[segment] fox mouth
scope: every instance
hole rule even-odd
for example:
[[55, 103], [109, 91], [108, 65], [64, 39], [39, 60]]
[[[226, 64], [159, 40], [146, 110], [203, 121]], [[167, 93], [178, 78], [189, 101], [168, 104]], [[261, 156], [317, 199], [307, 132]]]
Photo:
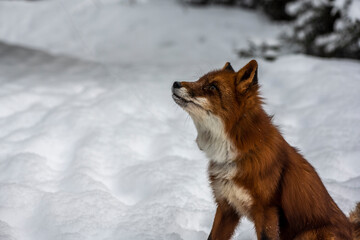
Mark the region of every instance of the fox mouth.
[[203, 106], [199, 105], [200, 104], [193, 102], [195, 101], [184, 99], [186, 98], [181, 97], [175, 93], [173, 93], [172, 97], [176, 103], [180, 106], [184, 108], [186, 108], [188, 104], [191, 104], [197, 107], [206, 111]]
[[173, 92], [172, 97], [176, 103], [182, 107], [186, 107], [187, 104], [191, 102], [192, 101], [189, 101], [185, 99], [174, 93]]

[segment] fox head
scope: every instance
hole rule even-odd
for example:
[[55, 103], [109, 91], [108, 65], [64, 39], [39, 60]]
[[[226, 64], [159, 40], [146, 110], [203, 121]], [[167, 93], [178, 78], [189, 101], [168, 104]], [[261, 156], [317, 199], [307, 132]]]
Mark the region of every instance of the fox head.
[[[210, 159], [217, 161], [223, 161], [227, 159], [236, 158], [237, 154], [236, 140], [232, 139], [237, 137], [233, 133], [238, 131], [238, 127], [242, 119], [250, 115], [258, 109], [261, 109], [261, 99], [258, 94], [258, 85], [257, 70], [258, 66], [257, 61], [253, 60], [236, 72], [228, 62], [222, 69], [207, 73], [198, 80], [194, 82], [174, 82], [172, 87], [173, 99], [180, 106], [190, 115], [193, 120], [198, 132], [197, 142], [200, 149], [205, 151]], [[216, 149], [222, 146], [222, 149]]]

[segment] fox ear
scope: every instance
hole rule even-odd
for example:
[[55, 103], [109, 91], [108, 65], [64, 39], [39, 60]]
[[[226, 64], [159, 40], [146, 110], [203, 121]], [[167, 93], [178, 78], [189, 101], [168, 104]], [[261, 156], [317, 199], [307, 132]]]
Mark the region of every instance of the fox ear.
[[237, 72], [236, 81], [236, 85], [238, 89], [238, 90], [242, 91], [247, 89], [249, 87], [258, 83], [258, 78], [257, 73], [258, 65], [256, 61], [257, 60], [251, 60], [251, 61]]
[[223, 70], [227, 70], [233, 72], [235, 72], [230, 63], [228, 62], [227, 61], [222, 69]]

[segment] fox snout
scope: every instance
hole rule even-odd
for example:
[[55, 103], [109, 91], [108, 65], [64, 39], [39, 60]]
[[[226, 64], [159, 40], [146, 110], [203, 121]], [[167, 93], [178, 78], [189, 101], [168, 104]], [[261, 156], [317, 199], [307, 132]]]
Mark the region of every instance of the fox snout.
[[180, 82], [177, 81], [173, 83], [173, 89], [181, 88], [182, 86]]
[[188, 103], [189, 102], [188, 95], [186, 88], [183, 87], [181, 83], [176, 81], [176, 82], [173, 83], [172, 88], [172, 97], [176, 103], [180, 106], [184, 108]]

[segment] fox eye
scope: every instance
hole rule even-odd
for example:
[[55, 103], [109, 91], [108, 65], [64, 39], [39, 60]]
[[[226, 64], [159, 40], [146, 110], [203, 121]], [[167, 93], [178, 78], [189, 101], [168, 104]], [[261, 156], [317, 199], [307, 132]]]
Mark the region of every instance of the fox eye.
[[216, 90], [216, 86], [214, 85], [210, 85], [209, 89], [212, 91], [215, 91]]
[[203, 87], [203, 90], [208, 91], [213, 91], [218, 90], [217, 86], [213, 83], [210, 84]]

